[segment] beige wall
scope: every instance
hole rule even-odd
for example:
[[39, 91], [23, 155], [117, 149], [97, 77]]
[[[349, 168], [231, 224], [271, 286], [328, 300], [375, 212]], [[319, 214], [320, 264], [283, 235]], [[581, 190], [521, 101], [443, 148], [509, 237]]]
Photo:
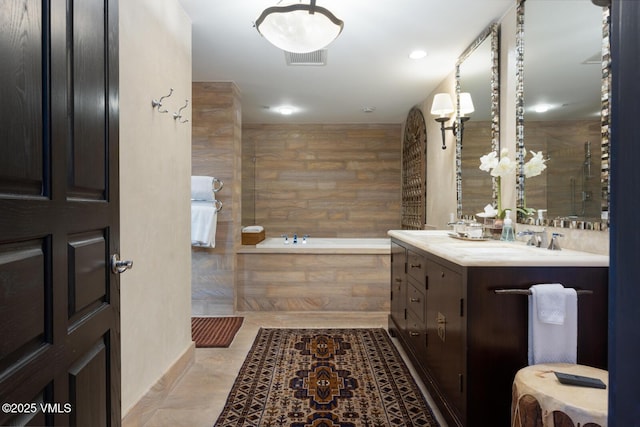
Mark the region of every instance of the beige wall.
[[[191, 24], [177, 0], [139, 0], [120, 2], [120, 175], [121, 217], [121, 256], [134, 261], [133, 269], [123, 274], [121, 280], [122, 411], [123, 417], [173, 364], [191, 348], [190, 317], [190, 211], [191, 123], [176, 123], [172, 116], [191, 96]], [[170, 88], [174, 88], [174, 94], [163, 102], [169, 113], [163, 114], [151, 108], [151, 100], [167, 94]], [[189, 120], [191, 107], [183, 111]]]
[[[423, 112], [426, 124], [427, 134], [426, 175], [427, 179], [426, 188], [426, 224], [437, 229], [446, 229], [450, 213], [456, 214], [455, 150], [455, 137], [451, 131], [446, 131], [446, 149], [442, 150], [442, 141], [440, 123], [436, 122], [430, 112], [434, 96], [438, 93], [449, 93], [455, 100], [455, 73], [453, 72], [437, 86], [419, 107]], [[453, 122], [449, 121], [444, 125], [451, 126]]]
[[333, 124], [329, 125], [307, 124], [303, 125], [244, 125], [243, 130], [243, 150], [247, 147], [243, 163], [247, 171], [244, 175], [251, 179], [255, 170], [255, 181], [243, 182], [243, 192], [251, 193], [255, 186], [255, 203], [242, 210], [252, 211], [243, 217], [250, 222], [255, 205], [255, 223], [264, 226], [267, 236], [279, 236], [284, 233], [325, 237], [385, 237], [387, 230], [400, 228], [401, 176], [400, 172], [401, 152], [401, 125]]
[[233, 314], [234, 297], [235, 247], [240, 243], [241, 188], [242, 158], [240, 91], [235, 84], [226, 82], [219, 83], [195, 82], [193, 86], [193, 108], [192, 175], [214, 176], [223, 181], [224, 187], [215, 195], [224, 205], [218, 216], [215, 248], [192, 248], [192, 310], [194, 315]]

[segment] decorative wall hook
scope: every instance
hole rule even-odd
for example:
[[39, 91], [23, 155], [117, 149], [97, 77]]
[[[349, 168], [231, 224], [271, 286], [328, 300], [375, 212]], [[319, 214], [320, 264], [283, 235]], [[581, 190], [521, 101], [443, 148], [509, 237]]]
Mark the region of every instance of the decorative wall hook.
[[182, 118], [181, 112], [186, 108], [187, 108], [189, 101], [187, 100], [185, 100], [185, 105], [181, 107], [178, 111], [173, 114], [173, 116], [174, 120], [178, 120], [180, 123], [184, 123], [188, 122], [188, 119], [183, 120], [179, 120], [180, 119]]
[[158, 109], [158, 112], [163, 113], [168, 113], [168, 109], [161, 110], [160, 108], [162, 105], [162, 100], [172, 95], [173, 91], [173, 88], [170, 88], [170, 91], [168, 95], [163, 96], [159, 99], [158, 100], [154, 99], [152, 101], [152, 107]]

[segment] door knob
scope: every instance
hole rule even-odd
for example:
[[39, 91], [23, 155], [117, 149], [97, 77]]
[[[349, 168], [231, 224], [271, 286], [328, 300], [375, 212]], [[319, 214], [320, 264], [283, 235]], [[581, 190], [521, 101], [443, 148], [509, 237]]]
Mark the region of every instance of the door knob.
[[119, 260], [119, 254], [113, 254], [111, 257], [111, 271], [115, 274], [120, 274], [133, 267], [133, 260]]

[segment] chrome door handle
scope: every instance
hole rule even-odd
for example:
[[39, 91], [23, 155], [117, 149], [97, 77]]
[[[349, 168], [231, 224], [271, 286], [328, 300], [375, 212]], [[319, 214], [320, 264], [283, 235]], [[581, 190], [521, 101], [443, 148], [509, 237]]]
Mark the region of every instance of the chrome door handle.
[[133, 267], [133, 260], [119, 260], [119, 254], [113, 254], [111, 257], [111, 271], [115, 274], [120, 274]]

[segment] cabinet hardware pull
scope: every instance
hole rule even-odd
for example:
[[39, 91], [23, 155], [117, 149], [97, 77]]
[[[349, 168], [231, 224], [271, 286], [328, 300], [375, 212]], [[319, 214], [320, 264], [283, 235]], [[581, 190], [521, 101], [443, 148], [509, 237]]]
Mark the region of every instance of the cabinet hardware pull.
[[410, 298], [410, 302], [415, 303], [419, 303], [420, 301], [420, 299], [418, 298]]
[[410, 334], [410, 336], [415, 337], [419, 336], [420, 334], [417, 332], [411, 331]]
[[395, 281], [398, 282], [402, 282], [402, 279], [400, 278], [395, 278]]
[[421, 264], [411, 264], [410, 267], [413, 268], [421, 268]]

